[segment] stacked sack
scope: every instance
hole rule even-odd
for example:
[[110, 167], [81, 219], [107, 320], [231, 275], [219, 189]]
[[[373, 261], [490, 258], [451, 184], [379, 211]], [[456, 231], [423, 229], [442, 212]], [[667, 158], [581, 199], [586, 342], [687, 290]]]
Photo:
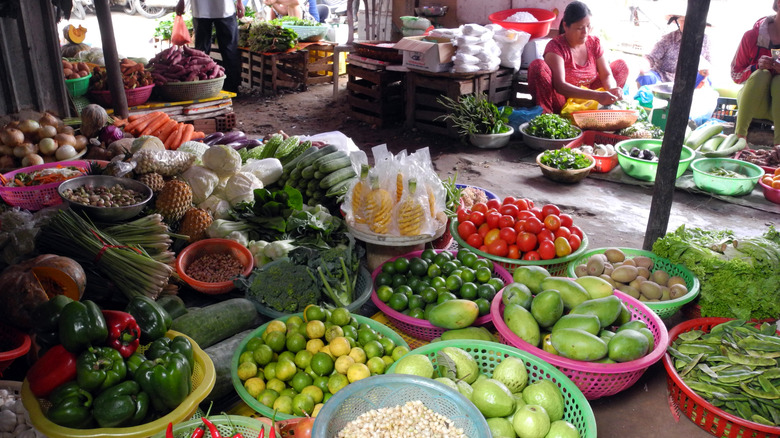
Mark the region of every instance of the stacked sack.
[[495, 33], [493, 38], [500, 50], [500, 66], [508, 68], [512, 68], [515, 73], [519, 71], [522, 61], [522, 55], [525, 46], [528, 42], [531, 36], [528, 32], [518, 31], [507, 29], [497, 24], [490, 24], [485, 27]]
[[459, 27], [459, 34], [453, 39], [453, 43], [457, 48], [456, 52], [453, 58], [454, 66], [451, 72], [458, 73], [471, 73], [481, 71], [492, 71], [497, 69], [501, 61], [500, 56], [501, 50], [498, 45], [493, 39], [494, 35], [494, 31], [483, 26], [475, 24], [466, 24]]

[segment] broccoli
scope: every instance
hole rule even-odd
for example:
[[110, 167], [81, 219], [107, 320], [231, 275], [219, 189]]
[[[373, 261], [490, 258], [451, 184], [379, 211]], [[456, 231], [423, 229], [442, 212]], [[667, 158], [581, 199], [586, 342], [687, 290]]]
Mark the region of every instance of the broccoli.
[[281, 259], [264, 266], [260, 269], [255, 269], [248, 278], [239, 278], [234, 281], [236, 286], [246, 292], [247, 298], [284, 313], [291, 313], [302, 312], [307, 305], [320, 303], [321, 295], [320, 288], [309, 276], [307, 267], [296, 264], [287, 259]]
[[341, 245], [325, 250], [318, 250], [302, 247], [297, 248], [290, 252], [289, 256], [292, 261], [301, 265], [308, 266], [308, 275], [330, 299], [336, 306], [345, 307], [352, 303], [355, 299], [355, 289], [360, 268], [360, 260], [362, 256], [362, 247], [356, 245], [353, 237], [349, 234], [349, 245]]

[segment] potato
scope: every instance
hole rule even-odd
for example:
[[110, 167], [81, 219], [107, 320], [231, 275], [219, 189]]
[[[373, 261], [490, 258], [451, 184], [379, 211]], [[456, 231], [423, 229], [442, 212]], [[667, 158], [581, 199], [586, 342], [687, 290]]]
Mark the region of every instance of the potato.
[[89, 72], [87, 71], [82, 70], [78, 72], [79, 76], [83, 78], [89, 75]]
[[65, 77], [67, 78], [73, 74], [74, 73], [72, 69], [70, 68], [64, 68], [63, 72], [64, 72]]
[[77, 65], [77, 70], [82, 71], [89, 71], [89, 68], [85, 62], [79, 62]]
[[67, 76], [67, 79], [78, 79], [82, 76], [80, 76], [76, 73], [71, 73], [71, 74]]

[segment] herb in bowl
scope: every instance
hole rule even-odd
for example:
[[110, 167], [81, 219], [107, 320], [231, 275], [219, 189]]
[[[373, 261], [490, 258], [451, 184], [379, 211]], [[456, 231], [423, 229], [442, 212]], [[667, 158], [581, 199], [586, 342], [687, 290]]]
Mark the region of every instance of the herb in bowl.
[[540, 159], [540, 163], [546, 166], [562, 170], [567, 170], [582, 169], [590, 166], [592, 162], [589, 157], [582, 153], [575, 152], [567, 148], [561, 148], [563, 149], [548, 150], [543, 153]]
[[564, 139], [575, 138], [580, 134], [580, 130], [571, 124], [570, 121], [556, 114], [541, 114], [530, 121], [524, 130], [526, 134], [536, 137], [551, 139]]

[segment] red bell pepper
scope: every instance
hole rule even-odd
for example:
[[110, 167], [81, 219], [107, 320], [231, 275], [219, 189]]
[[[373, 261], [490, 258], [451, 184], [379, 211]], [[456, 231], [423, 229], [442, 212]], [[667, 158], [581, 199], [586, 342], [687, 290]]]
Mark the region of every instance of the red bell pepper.
[[75, 380], [77, 373], [77, 356], [66, 350], [63, 346], [58, 344], [51, 348], [32, 365], [26, 376], [31, 390], [36, 397], [43, 398], [47, 397], [56, 388], [65, 383]]
[[134, 317], [129, 313], [121, 311], [109, 310], [101, 310], [105, 319], [108, 330], [108, 334], [107, 345], [112, 348], [120, 352], [121, 356], [125, 359], [129, 357], [135, 352], [139, 345], [141, 330]]

